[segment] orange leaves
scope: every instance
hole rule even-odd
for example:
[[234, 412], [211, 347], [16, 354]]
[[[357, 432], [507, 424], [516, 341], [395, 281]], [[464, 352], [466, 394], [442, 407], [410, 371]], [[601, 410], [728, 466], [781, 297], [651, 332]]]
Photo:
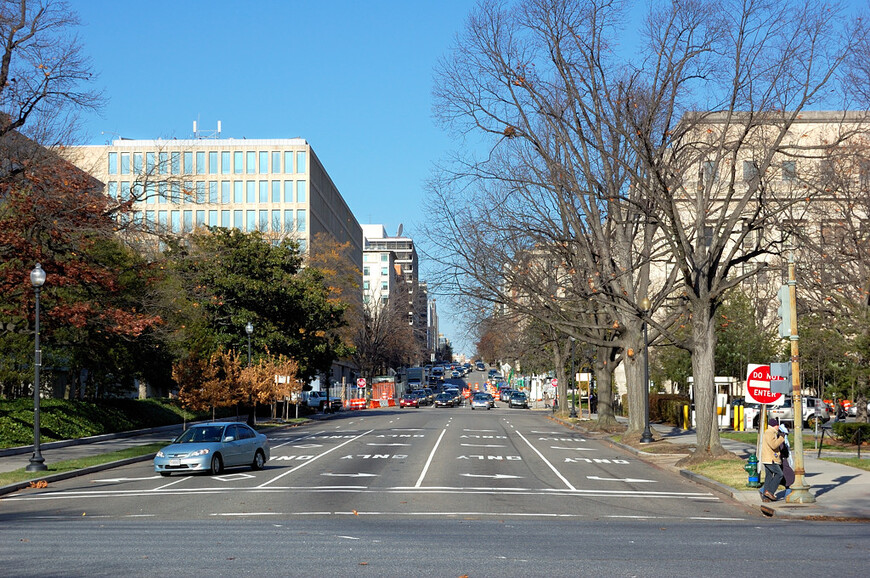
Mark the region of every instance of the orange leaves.
[[40, 481], [33, 482], [33, 481], [29, 482], [29, 487], [32, 488], [36, 489], [40, 489], [48, 487], [48, 482], [45, 480], [38, 480]]
[[515, 127], [509, 125], [504, 128], [503, 132], [504, 136], [508, 138], [514, 138], [516, 135], [516, 131]]

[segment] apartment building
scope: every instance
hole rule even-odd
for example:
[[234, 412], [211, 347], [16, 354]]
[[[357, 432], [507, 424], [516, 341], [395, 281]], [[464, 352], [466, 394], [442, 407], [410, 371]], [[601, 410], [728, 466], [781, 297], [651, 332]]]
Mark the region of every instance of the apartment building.
[[210, 138], [139, 140], [119, 138], [106, 145], [69, 146], [63, 151], [66, 158], [104, 183], [106, 195], [120, 203], [133, 203], [128, 217], [143, 230], [182, 235], [204, 225], [260, 232], [273, 241], [289, 237], [298, 241], [301, 249], [306, 252], [317, 233], [328, 233], [339, 242], [351, 244], [353, 258], [357, 266], [362, 267], [361, 227], [319, 159], [305, 139], [250, 139]]

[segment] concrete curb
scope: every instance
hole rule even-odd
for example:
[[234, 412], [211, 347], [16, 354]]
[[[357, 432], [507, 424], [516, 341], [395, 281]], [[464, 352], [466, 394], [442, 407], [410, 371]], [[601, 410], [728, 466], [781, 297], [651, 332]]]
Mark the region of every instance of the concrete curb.
[[39, 481], [44, 481], [48, 483], [59, 481], [115, 468], [130, 464], [151, 460], [155, 457], [155, 452], [141, 456], [133, 457], [88, 467], [55, 474], [51, 474], [43, 477], [37, 477], [30, 480], [15, 483], [4, 486], [0, 486], [0, 496], [31, 487], [31, 483], [35, 483]]

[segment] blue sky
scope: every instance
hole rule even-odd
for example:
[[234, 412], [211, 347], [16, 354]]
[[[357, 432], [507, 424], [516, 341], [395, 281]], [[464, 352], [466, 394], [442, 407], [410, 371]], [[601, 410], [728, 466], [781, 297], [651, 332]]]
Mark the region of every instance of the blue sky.
[[[111, 0], [83, 0], [73, 3], [82, 22], [81, 39], [109, 102], [101, 112], [83, 118], [86, 144], [101, 144], [119, 136], [142, 139], [190, 137], [194, 119], [201, 130], [214, 130], [221, 120], [223, 138], [305, 138], [316, 152], [360, 223], [383, 223], [393, 235], [401, 222], [410, 235], [423, 224], [423, 186], [433, 165], [453, 148], [448, 135], [433, 121], [431, 95], [434, 65], [448, 52], [474, 4], [474, 0], [450, 0], [413, 2], [393, 0], [300, 2], [296, 1], [152, 0], [146, 3]], [[467, 348], [439, 298], [439, 307], [445, 334], [463, 348]]]

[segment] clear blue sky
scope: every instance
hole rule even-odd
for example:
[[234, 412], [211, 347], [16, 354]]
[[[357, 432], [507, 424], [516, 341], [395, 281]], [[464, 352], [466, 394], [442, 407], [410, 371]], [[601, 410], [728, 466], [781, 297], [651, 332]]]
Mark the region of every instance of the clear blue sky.
[[[446, 54], [475, 4], [474, 0], [407, 1], [393, 0], [323, 0], [319, 2], [264, 0], [153, 0], [146, 3], [114, 0], [83, 0], [72, 3], [82, 21], [81, 38], [109, 103], [99, 114], [85, 117], [84, 130], [87, 144], [100, 144], [119, 136], [142, 139], [190, 137], [194, 119], [201, 130], [214, 130], [220, 119], [224, 138], [305, 138], [316, 152], [360, 223], [382, 223], [394, 235], [400, 222], [411, 235], [423, 224], [423, 186], [433, 164], [453, 148], [448, 136], [433, 121], [431, 107], [433, 68], [440, 57]], [[446, 302], [438, 301], [444, 333], [469, 354], [445, 309]]]

